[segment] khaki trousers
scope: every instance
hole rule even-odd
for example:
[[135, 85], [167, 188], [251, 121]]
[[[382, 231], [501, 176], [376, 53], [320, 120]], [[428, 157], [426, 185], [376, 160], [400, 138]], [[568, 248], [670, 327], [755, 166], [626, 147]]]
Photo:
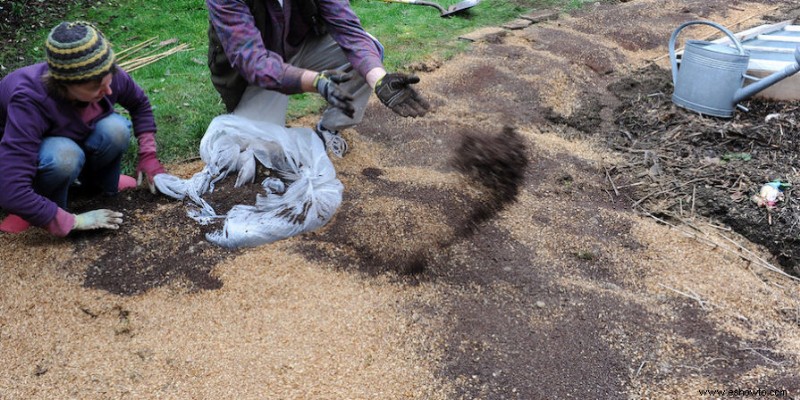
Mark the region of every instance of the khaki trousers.
[[[281, 93], [251, 85], [247, 87], [239, 104], [232, 114], [255, 120], [270, 122], [282, 126], [286, 126], [286, 115], [289, 97]], [[319, 37], [314, 37], [306, 41], [296, 55], [289, 60], [289, 64], [315, 71], [335, 69], [346, 72], [353, 70], [343, 51], [330, 35], [326, 35]], [[353, 95], [355, 112], [353, 119], [347, 116], [338, 109], [330, 106], [325, 109], [320, 120], [321, 125], [330, 130], [337, 131], [348, 128], [357, 124], [362, 120], [367, 102], [372, 92], [371, 88], [360, 74], [354, 72], [352, 79], [340, 86]]]

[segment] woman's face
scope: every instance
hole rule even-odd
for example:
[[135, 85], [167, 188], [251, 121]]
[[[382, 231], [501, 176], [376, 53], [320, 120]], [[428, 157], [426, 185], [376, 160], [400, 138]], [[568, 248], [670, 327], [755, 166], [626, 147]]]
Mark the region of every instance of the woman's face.
[[94, 103], [100, 101], [104, 96], [112, 94], [110, 86], [113, 76], [110, 72], [99, 81], [95, 81], [77, 84], [68, 85], [66, 86], [69, 99], [90, 103]]

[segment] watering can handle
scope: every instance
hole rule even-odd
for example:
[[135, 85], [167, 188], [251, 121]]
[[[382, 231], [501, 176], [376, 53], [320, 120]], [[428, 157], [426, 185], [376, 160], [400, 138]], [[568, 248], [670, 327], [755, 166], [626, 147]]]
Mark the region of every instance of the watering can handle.
[[727, 35], [734, 44], [741, 55], [745, 55], [746, 53], [740, 41], [736, 38], [735, 34], [726, 28], [716, 23], [709, 21], [689, 21], [679, 26], [671, 35], [669, 43], [669, 52], [672, 68], [673, 85], [677, 85], [677, 72], [678, 68], [675, 50], [675, 46], [676, 40], [680, 31], [687, 26], [700, 24], [712, 26], [718, 29]]

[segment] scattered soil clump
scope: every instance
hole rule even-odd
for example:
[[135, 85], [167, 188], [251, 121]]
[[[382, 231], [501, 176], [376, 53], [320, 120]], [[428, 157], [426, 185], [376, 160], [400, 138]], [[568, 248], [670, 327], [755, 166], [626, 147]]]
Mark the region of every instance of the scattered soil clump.
[[[442, 167], [462, 173], [458, 186], [471, 186], [475, 189], [472, 195], [446, 187], [429, 187], [393, 181], [377, 168], [362, 169], [359, 184], [348, 186], [342, 206], [338, 214], [347, 216], [343, 222], [337, 219], [319, 233], [312, 233], [304, 237], [310, 242], [300, 245], [300, 249], [311, 259], [333, 259], [337, 265], [358, 264], [361, 270], [371, 274], [394, 272], [404, 275], [415, 275], [423, 272], [428, 266], [446, 257], [450, 247], [473, 234], [515, 200], [522, 186], [529, 162], [525, 141], [514, 128], [505, 127], [498, 134], [477, 130], [463, 130], [457, 134], [460, 139], [450, 158]], [[380, 200], [373, 195], [367, 201], [374, 203], [384, 202], [379, 213], [363, 209], [355, 199], [362, 197], [359, 190], [380, 192]], [[366, 226], [382, 226], [384, 234], [391, 239], [381, 241], [373, 237], [365, 240], [358, 231]], [[348, 251], [320, 251], [320, 242]], [[427, 217], [421, 213], [432, 213], [435, 217]]]
[[515, 201], [528, 166], [525, 143], [513, 127], [506, 126], [499, 135], [492, 136], [480, 135], [472, 133], [465, 134], [452, 162], [455, 168], [470, 178], [474, 179], [489, 190], [489, 199], [473, 210], [466, 226], [459, 229], [459, 236], [465, 236], [476, 228], [483, 222], [492, 218], [508, 204]]

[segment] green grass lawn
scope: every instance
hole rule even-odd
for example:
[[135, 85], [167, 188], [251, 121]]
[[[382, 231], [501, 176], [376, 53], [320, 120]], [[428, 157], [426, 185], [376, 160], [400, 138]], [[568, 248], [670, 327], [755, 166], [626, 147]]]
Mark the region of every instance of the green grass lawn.
[[[189, 49], [169, 56], [132, 72], [133, 76], [149, 95], [159, 129], [157, 140], [159, 147], [159, 158], [166, 163], [175, 162], [196, 156], [200, 140], [210, 120], [225, 110], [210, 82], [206, 64], [207, 42], [207, 12], [203, 1], [191, 0], [153, 1], [149, 0], [110, 0], [96, 3], [88, 9], [73, 10], [67, 18], [88, 20], [96, 24], [112, 42], [117, 53], [156, 37], [155, 43], [171, 39], [188, 45]], [[392, 3], [376, 0], [352, 0], [351, 4], [365, 28], [382, 42], [386, 49], [385, 65], [389, 71], [401, 70], [409, 63], [433, 59], [445, 60], [468, 48], [469, 44], [457, 39], [458, 35], [486, 26], [496, 26], [531, 10], [544, 8], [571, 9], [584, 2], [577, 0], [484, 0], [469, 11], [468, 15], [442, 18], [438, 10], [428, 6]], [[320, 111], [324, 104], [320, 97], [312, 94], [294, 96], [289, 109], [289, 120]], [[134, 165], [136, 150], [134, 145], [125, 159], [124, 170], [130, 174]], [[33, 46], [30, 53], [32, 58], [42, 60], [44, 56], [42, 46]], [[28, 43], [43, 43], [48, 30], [43, 30]], [[459, 0], [439, 1], [445, 8]]]

